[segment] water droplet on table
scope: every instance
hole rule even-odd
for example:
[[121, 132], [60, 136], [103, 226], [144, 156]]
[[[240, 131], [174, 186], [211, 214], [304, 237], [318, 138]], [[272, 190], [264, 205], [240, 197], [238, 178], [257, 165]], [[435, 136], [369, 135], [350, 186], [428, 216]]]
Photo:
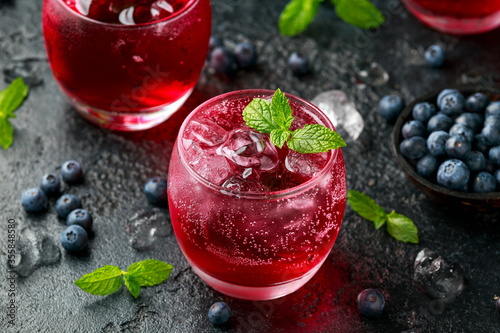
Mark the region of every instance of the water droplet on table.
[[367, 63], [361, 66], [361, 68], [356, 74], [356, 80], [364, 84], [372, 86], [381, 86], [385, 84], [389, 79], [389, 75], [385, 69], [377, 63], [373, 62], [371, 63]]

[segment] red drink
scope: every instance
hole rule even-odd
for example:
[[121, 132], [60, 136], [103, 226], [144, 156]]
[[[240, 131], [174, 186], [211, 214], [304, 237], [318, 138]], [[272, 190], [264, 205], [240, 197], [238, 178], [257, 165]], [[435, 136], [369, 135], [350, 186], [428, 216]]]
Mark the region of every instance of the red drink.
[[[176, 236], [182, 250], [192, 267], [202, 279], [218, 291], [237, 298], [256, 300], [272, 299], [295, 291], [308, 281], [320, 267], [330, 251], [338, 234], [344, 212], [346, 196], [346, 179], [343, 157], [340, 149], [318, 154], [298, 154], [285, 147], [279, 149], [271, 144], [268, 135], [255, 132], [243, 122], [242, 110], [255, 97], [270, 98], [274, 92], [263, 90], [244, 90], [225, 94], [214, 98], [201, 105], [184, 121], [172, 153], [169, 172], [169, 207]], [[317, 123], [333, 128], [330, 121], [315, 106], [295, 96], [287, 95], [296, 118], [292, 124], [292, 130], [309, 123]]]
[[410, 12], [426, 25], [441, 31], [454, 34], [472, 34], [485, 32], [494, 29], [500, 25], [500, 0], [483, 0], [479, 1], [461, 0], [403, 0], [403, 2]]
[[209, 0], [113, 0], [45, 0], [43, 8], [43, 28], [47, 54], [54, 76], [64, 92], [80, 113], [87, 118], [104, 126], [120, 130], [132, 130], [149, 128], [165, 120], [182, 105], [193, 89], [205, 61], [211, 27], [211, 13]]

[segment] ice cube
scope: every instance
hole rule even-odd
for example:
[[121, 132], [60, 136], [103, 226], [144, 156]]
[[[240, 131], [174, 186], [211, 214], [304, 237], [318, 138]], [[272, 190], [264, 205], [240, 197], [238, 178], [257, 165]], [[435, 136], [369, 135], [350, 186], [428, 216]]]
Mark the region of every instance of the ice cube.
[[227, 189], [233, 191], [242, 192], [261, 193], [266, 191], [265, 187], [257, 181], [253, 179], [246, 179], [236, 176], [232, 176], [225, 181], [222, 186]]
[[134, 215], [127, 223], [127, 230], [129, 234], [129, 242], [134, 249], [141, 251], [149, 249], [154, 243], [157, 237], [165, 237], [172, 234], [170, 218], [168, 214], [164, 214], [159, 208], [155, 208], [151, 211], [142, 211]]
[[224, 156], [216, 155], [203, 155], [199, 160], [195, 162], [190, 164], [197, 173], [202, 177], [212, 183], [216, 185], [220, 185], [230, 176], [234, 173], [233, 169], [230, 163]]
[[275, 146], [272, 144], [267, 136], [249, 129], [240, 128], [231, 131], [225, 144], [218, 149], [217, 153], [226, 157], [240, 167], [245, 168], [253, 168], [262, 171], [270, 171], [276, 168], [279, 164], [279, 157]]
[[355, 104], [350, 100], [347, 97], [342, 91], [336, 90], [331, 90], [319, 94], [312, 99], [311, 102], [324, 112], [329, 117], [337, 131], [344, 139], [349, 140], [356, 141], [364, 129], [364, 122], [362, 116], [357, 110]]
[[285, 166], [290, 172], [299, 174], [307, 178], [310, 178], [320, 171], [326, 164], [328, 159], [329, 153], [303, 154], [290, 150], [287, 155], [285, 159]]
[[389, 75], [386, 70], [377, 63], [373, 62], [371, 63], [366, 63], [362, 66], [361, 70], [356, 73], [356, 79], [362, 83], [367, 84], [371, 86], [381, 86], [385, 84], [389, 79]]
[[223, 128], [216, 124], [208, 120], [204, 119], [193, 119], [188, 125], [185, 131], [184, 135], [184, 139], [191, 140], [196, 143], [202, 148], [206, 148], [215, 147], [221, 145], [226, 140], [227, 136], [227, 132]]
[[428, 249], [423, 249], [417, 256], [415, 261], [414, 284], [428, 296], [434, 299], [439, 299], [447, 302], [451, 301], [457, 297], [465, 287], [465, 277], [463, 269], [456, 263], [449, 263], [436, 253]]

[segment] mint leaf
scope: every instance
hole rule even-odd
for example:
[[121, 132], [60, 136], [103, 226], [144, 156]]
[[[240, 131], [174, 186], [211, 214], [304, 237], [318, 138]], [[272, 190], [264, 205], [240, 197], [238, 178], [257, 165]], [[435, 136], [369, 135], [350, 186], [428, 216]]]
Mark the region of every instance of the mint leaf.
[[355, 212], [364, 218], [370, 221], [374, 222], [376, 230], [383, 226], [387, 219], [387, 216], [383, 208], [378, 205], [370, 198], [366, 195], [360, 192], [353, 190], [349, 190], [347, 193], [347, 200]]
[[271, 115], [274, 121], [281, 129], [286, 130], [290, 129], [291, 124], [295, 118], [292, 115], [292, 110], [290, 106], [289, 102], [284, 93], [281, 92], [278, 88], [272, 98], [271, 105]]
[[276, 129], [271, 131], [270, 136], [271, 143], [280, 148], [282, 148], [284, 144], [289, 138], [292, 132], [288, 130], [280, 129]]
[[393, 211], [386, 216], [388, 217], [387, 224], [387, 230], [391, 236], [398, 240], [403, 242], [407, 242], [417, 244], [419, 243], [418, 232], [417, 228], [414, 224], [412, 220], [405, 216], [400, 214], [395, 213], [395, 211]]
[[139, 296], [140, 292], [140, 287], [141, 287], [135, 280], [133, 276], [125, 274], [123, 277], [124, 282], [127, 288], [136, 299]]
[[292, 136], [287, 143], [288, 147], [293, 150], [300, 153], [311, 153], [326, 152], [332, 149], [335, 149], [346, 146], [344, 140], [334, 131], [322, 125], [315, 124], [304, 125], [304, 128], [295, 130], [292, 134]]
[[243, 117], [247, 125], [252, 128], [262, 133], [270, 133], [274, 129], [280, 129], [280, 127], [273, 119], [271, 109], [271, 104], [269, 101], [258, 98], [254, 98], [245, 108], [243, 111]]
[[91, 273], [85, 275], [80, 278], [73, 283], [83, 290], [89, 293], [96, 295], [107, 295], [111, 294], [115, 292], [119, 289], [122, 284], [122, 270], [116, 266], [107, 265], [98, 269]]
[[368, 0], [332, 0], [333, 3], [338, 16], [345, 22], [363, 29], [370, 29], [378, 27], [385, 22], [385, 18], [381, 12]]
[[278, 25], [281, 34], [287, 36], [293, 36], [305, 30], [312, 21], [317, 13], [319, 5], [322, 0], [293, 0], [287, 4], [280, 16]]
[[125, 274], [133, 277], [136, 282], [141, 286], [153, 286], [162, 282], [168, 278], [173, 268], [172, 266], [166, 263], [156, 260], [152, 259], [148, 259], [143, 261], [137, 262], [129, 266]]
[[7, 118], [0, 118], [0, 145], [1, 145], [3, 149], [8, 149], [11, 145], [13, 141], [13, 128], [10, 122]]
[[24, 83], [23, 78], [19, 77], [12, 82], [7, 89], [3, 91], [0, 97], [0, 112], [8, 118], [15, 118], [14, 112], [22, 103], [28, 93], [28, 87]]

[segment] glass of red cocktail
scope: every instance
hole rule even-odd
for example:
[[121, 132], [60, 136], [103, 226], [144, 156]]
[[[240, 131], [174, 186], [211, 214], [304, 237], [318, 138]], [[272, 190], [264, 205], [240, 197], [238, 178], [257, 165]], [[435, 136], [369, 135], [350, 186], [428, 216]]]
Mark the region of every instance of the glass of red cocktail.
[[[232, 297], [251, 300], [265, 300], [287, 295], [304, 285], [319, 269], [333, 246], [340, 228], [344, 212], [346, 196], [346, 179], [343, 155], [339, 148], [325, 153], [299, 154], [286, 147], [276, 148], [269, 140], [269, 135], [256, 132], [245, 124], [241, 112], [253, 98], [271, 99], [273, 92], [266, 90], [242, 90], [228, 93], [215, 97], [196, 108], [183, 123], [173, 149], [168, 178], [169, 207], [174, 230], [181, 249], [194, 271], [213, 288]], [[303, 99], [287, 94], [295, 119], [290, 130], [309, 124], [318, 123], [333, 129], [331, 122], [318, 108]]]
[[479, 1], [463, 0], [403, 0], [404, 4], [410, 12], [418, 18], [423, 23], [442, 32], [454, 34], [473, 34], [485, 32], [494, 29], [500, 25], [500, 0], [483, 0]]
[[205, 61], [211, 29], [211, 10], [209, 0], [45, 0], [43, 7], [43, 29], [47, 55], [55, 78], [69, 100], [84, 117], [105, 127], [118, 130], [137, 130], [149, 128], [165, 120], [183, 104], [193, 90]]

